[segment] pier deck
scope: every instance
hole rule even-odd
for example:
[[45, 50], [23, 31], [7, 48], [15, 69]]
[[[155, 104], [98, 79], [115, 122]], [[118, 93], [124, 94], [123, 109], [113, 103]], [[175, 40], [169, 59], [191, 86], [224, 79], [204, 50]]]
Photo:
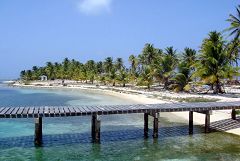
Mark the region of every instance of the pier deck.
[[240, 101], [238, 102], [209, 102], [187, 103], [174, 103], [152, 104], [145, 104], [123, 105], [116, 105], [82, 106], [55, 106], [33, 107], [0, 107], [0, 118], [35, 118], [35, 145], [41, 145], [42, 139], [42, 118], [47, 117], [57, 117], [80, 116], [92, 116], [92, 134], [93, 142], [100, 142], [100, 121], [98, 115], [126, 114], [137, 113], [144, 113], [144, 136], [148, 138], [148, 116], [153, 116], [153, 137], [156, 138], [158, 137], [158, 122], [159, 113], [164, 112], [178, 112], [189, 111], [189, 134], [193, 134], [193, 112], [197, 112], [202, 113], [206, 115], [205, 120], [205, 132], [209, 132], [210, 122], [210, 115], [212, 110], [232, 110], [232, 119], [236, 119], [236, 109], [240, 109]]
[[191, 111], [196, 112], [200, 112], [214, 110], [223, 110], [236, 109], [240, 109], [240, 102], [201, 102], [197, 103], [175, 103], [153, 104], [147, 104], [125, 105], [115, 105], [93, 106], [66, 106], [58, 107], [54, 106], [36, 107], [0, 107], [0, 118], [27, 118], [50, 117], [56, 117], [77, 116], [82, 116], [95, 114], [100, 115], [120, 114], [143, 113], [147, 113], [172, 112]]

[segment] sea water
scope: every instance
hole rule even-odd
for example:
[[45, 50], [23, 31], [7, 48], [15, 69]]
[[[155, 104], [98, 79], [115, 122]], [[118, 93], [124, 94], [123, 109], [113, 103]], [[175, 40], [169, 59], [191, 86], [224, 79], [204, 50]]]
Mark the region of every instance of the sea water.
[[[143, 160], [141, 161], [174, 160], [200, 160], [198, 161], [207, 160], [240, 160], [240, 137], [222, 132], [215, 132], [204, 135], [202, 126], [194, 126], [194, 135], [188, 136], [188, 121], [180, 121], [170, 114], [161, 115], [160, 120], [159, 139], [152, 139], [150, 130], [149, 139], [144, 139], [143, 134], [143, 114], [129, 114], [127, 115], [118, 115], [100, 116], [101, 122], [101, 144], [93, 144], [90, 136], [91, 122], [91, 118], [86, 116], [82, 117], [54, 118], [43, 118], [43, 147], [35, 147], [33, 142], [34, 134], [34, 119], [0, 119], [0, 160], [45, 161], [92, 160], [101, 161], [105, 161], [109, 160], [114, 161]], [[31, 89], [11, 88], [0, 85], [0, 106], [52, 106], [75, 105], [94, 105], [117, 104], [134, 104], [138, 103], [126, 99], [97, 92], [71, 89]], [[149, 125], [152, 130], [151, 124], [152, 120], [150, 118]]]

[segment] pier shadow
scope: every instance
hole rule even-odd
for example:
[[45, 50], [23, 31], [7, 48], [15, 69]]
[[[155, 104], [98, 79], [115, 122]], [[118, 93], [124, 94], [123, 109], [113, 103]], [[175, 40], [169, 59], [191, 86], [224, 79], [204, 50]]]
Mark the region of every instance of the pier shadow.
[[[65, 145], [84, 144], [88, 144], [92, 143], [91, 135], [90, 131], [85, 133], [77, 133], [55, 134], [51, 135], [45, 134], [43, 134], [43, 147], [47, 147]], [[134, 127], [136, 128], [114, 131], [102, 131], [101, 134], [101, 143], [105, 143], [119, 141], [125, 141], [141, 139], [145, 140], [144, 135], [143, 128], [138, 128]], [[19, 137], [16, 137], [0, 138], [0, 149], [5, 149], [17, 147], [29, 147], [27, 148], [35, 147], [33, 140], [34, 140], [34, 136], [23, 136]], [[159, 140], [164, 138], [171, 137], [187, 136], [189, 135], [188, 130], [188, 125], [183, 125], [185, 126], [164, 127], [160, 127], [159, 130]], [[204, 133], [204, 129], [200, 126], [194, 126], [194, 133], [193, 135]], [[152, 139], [152, 129], [149, 129], [149, 138], [147, 139]]]
[[[43, 147], [47, 147], [65, 145], [84, 144], [88, 144], [92, 143], [91, 135], [90, 131], [83, 133], [75, 133], [55, 134], [51, 134], [51, 135], [43, 133]], [[144, 135], [143, 128], [139, 128], [132, 126], [128, 126], [128, 128], [123, 130], [105, 130], [101, 132], [101, 142], [104, 143], [118, 141], [125, 141], [141, 139], [145, 140]], [[0, 138], [0, 149], [5, 149], [17, 147], [35, 147], [33, 140], [34, 140], [34, 136], [32, 135], [30, 136], [10, 137], [4, 138]], [[187, 136], [189, 135], [189, 125], [180, 125], [176, 126], [159, 127], [159, 136], [158, 140], [170, 137], [174, 137]], [[223, 132], [234, 129], [240, 128], [240, 115], [235, 119], [237, 120], [228, 119], [212, 122], [210, 126], [212, 132], [222, 131]], [[204, 134], [204, 125], [195, 125], [193, 129], [194, 129], [192, 136], [199, 134]], [[149, 132], [149, 138], [147, 139], [152, 139], [152, 130], [150, 127]], [[112, 129], [112, 126], [104, 126], [104, 129]]]
[[230, 119], [226, 119], [214, 122], [211, 122], [210, 126], [211, 130], [220, 131], [226, 132], [224, 131], [226, 131], [235, 129], [240, 128], [240, 116], [236, 117], [236, 120]]

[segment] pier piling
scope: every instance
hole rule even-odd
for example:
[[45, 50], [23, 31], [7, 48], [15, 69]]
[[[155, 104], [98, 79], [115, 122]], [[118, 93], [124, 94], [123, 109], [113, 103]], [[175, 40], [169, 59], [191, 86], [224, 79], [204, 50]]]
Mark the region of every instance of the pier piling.
[[190, 135], [193, 134], [193, 111], [189, 111], [189, 133]]
[[37, 117], [39, 118], [35, 118], [35, 137], [34, 142], [36, 146], [41, 146], [42, 144], [42, 117]]
[[148, 130], [149, 132], [148, 123], [148, 113], [144, 113], [144, 137], [147, 138], [148, 138]]
[[210, 131], [210, 112], [208, 111], [206, 111], [205, 118], [205, 133], [209, 133]]
[[158, 138], [158, 113], [155, 113], [153, 120], [153, 138]]
[[93, 114], [92, 117], [92, 141], [95, 143], [100, 143], [100, 120], [98, 119], [98, 115], [97, 114]]
[[233, 120], [236, 120], [236, 111], [237, 110], [233, 109], [232, 110], [231, 116]]

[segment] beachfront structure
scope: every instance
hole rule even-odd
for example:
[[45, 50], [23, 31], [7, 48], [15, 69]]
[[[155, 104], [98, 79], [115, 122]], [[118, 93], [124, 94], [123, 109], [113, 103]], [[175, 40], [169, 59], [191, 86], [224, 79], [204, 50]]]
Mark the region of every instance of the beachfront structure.
[[45, 75], [41, 75], [43, 76], [40, 76], [40, 80], [43, 81], [47, 81], [48, 79], [49, 78]]
[[14, 107], [16, 108], [8, 107], [4, 107], [0, 108], [0, 118], [35, 118], [35, 145], [39, 147], [42, 143], [42, 117], [57, 117], [80, 116], [92, 116], [92, 140], [96, 143], [100, 143], [100, 120], [98, 116], [101, 115], [122, 114], [143, 113], [144, 115], [144, 135], [147, 139], [149, 132], [149, 126], [148, 128], [149, 120], [149, 116], [153, 116], [153, 138], [157, 138], [158, 134], [159, 114], [163, 112], [178, 112], [189, 111], [189, 134], [193, 134], [193, 112], [205, 114], [205, 131], [206, 133], [210, 132], [210, 116], [212, 110], [232, 110], [232, 119], [236, 121], [236, 109], [240, 109], [240, 102], [201, 102], [197, 103], [175, 103], [153, 104], [148, 104], [126, 105], [113, 105], [91, 106], [75, 106], [53, 107]]

